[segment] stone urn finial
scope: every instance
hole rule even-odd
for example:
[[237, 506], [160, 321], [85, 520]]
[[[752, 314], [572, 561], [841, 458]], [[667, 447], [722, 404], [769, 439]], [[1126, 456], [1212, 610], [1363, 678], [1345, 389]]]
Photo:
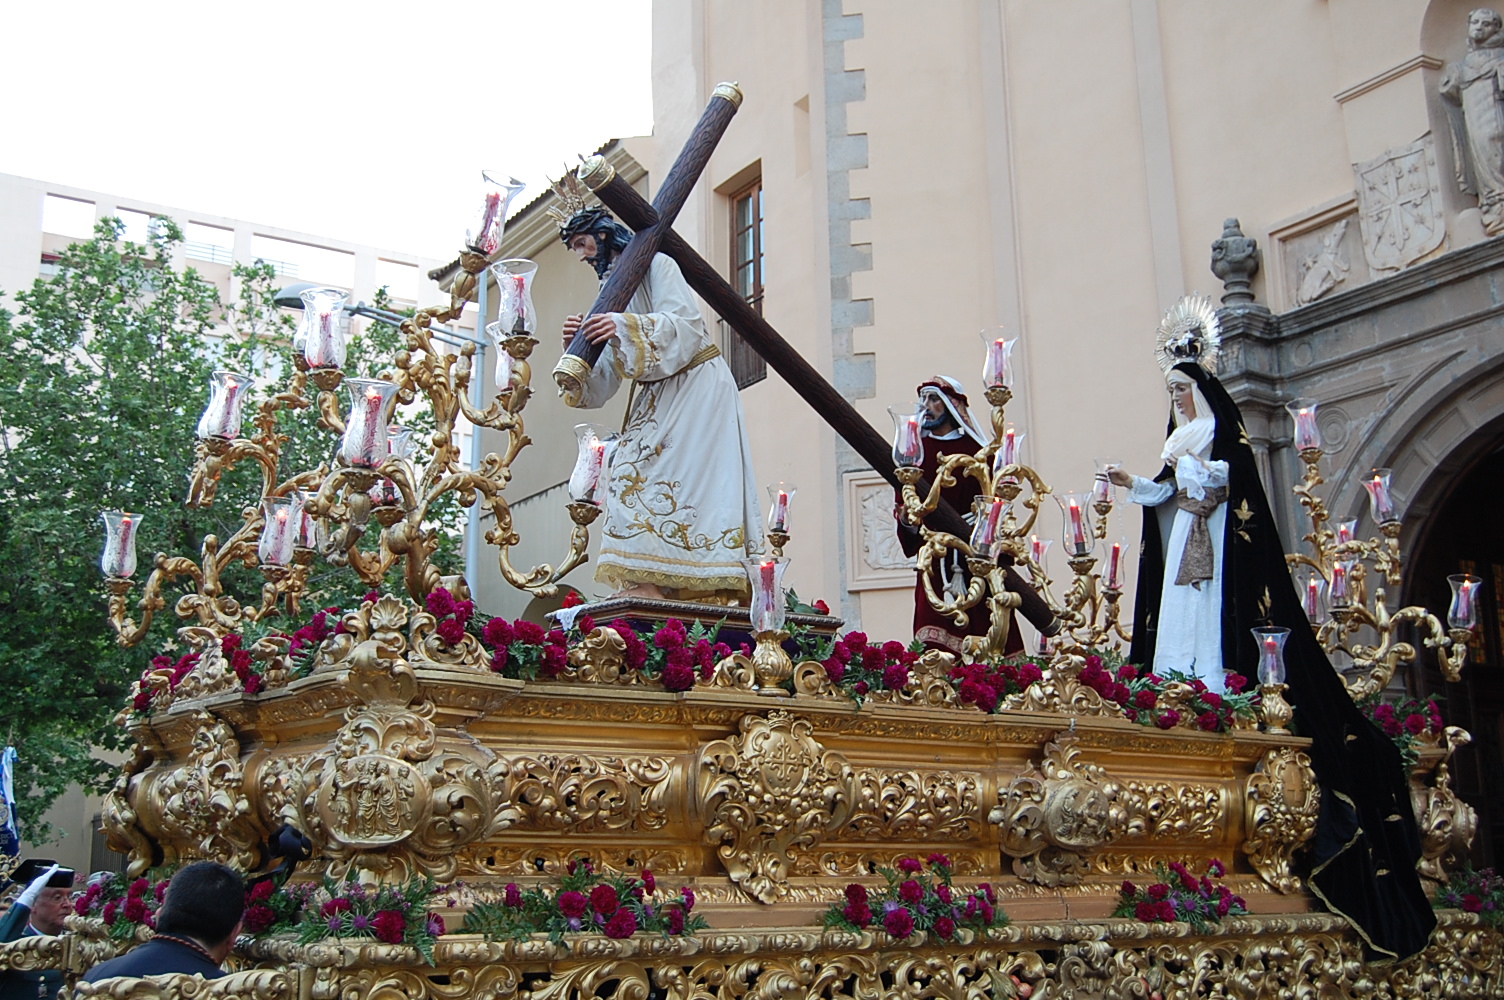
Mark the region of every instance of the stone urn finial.
[[1256, 239], [1243, 235], [1238, 218], [1230, 218], [1225, 221], [1222, 237], [1212, 243], [1211, 272], [1223, 282], [1224, 292], [1220, 301], [1227, 306], [1251, 304], [1255, 301], [1250, 282], [1260, 267], [1261, 256]]

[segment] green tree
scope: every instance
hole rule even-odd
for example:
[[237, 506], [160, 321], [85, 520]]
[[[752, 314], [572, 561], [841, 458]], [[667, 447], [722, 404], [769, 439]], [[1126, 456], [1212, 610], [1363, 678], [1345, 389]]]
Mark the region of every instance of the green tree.
[[[165, 219], [145, 246], [119, 242], [123, 226], [114, 219], [101, 221], [92, 240], [74, 244], [61, 255], [57, 274], [16, 295], [17, 312], [0, 311], [0, 566], [0, 692], [0, 738], [19, 750], [15, 786], [23, 837], [35, 842], [49, 838], [41, 814], [70, 784], [106, 788], [113, 769], [93, 756], [93, 747], [117, 748], [129, 738], [109, 722], [153, 655], [173, 648], [178, 621], [170, 609], [186, 585], [165, 592], [169, 610], [158, 614], [149, 637], [132, 649], [120, 648], [107, 622], [99, 559], [103, 536], [99, 512], [115, 507], [141, 513], [138, 582], [147, 575], [154, 552], [197, 556], [205, 533], [226, 538], [241, 526], [241, 509], [260, 495], [257, 469], [243, 466], [224, 476], [214, 508], [194, 511], [183, 506], [210, 369], [226, 364], [259, 377], [259, 395], [275, 392], [292, 366], [288, 346], [294, 319], [274, 306], [275, 274], [268, 264], [235, 268], [239, 300], [222, 304], [216, 287], [193, 269], [173, 270], [170, 256], [183, 235]], [[279, 430], [290, 437], [282, 455], [284, 477], [327, 461], [333, 439], [304, 411], [280, 414]], [[374, 324], [352, 342], [350, 372], [368, 373], [392, 353], [400, 336], [394, 327]], [[307, 606], [347, 605], [366, 589], [349, 571], [324, 568], [315, 573]], [[259, 592], [260, 575], [237, 566], [226, 582], [230, 591], [252, 599]], [[449, 537], [440, 554], [452, 566], [458, 543]], [[438, 521], [455, 528], [457, 508]], [[400, 589], [395, 569], [387, 589]], [[421, 411], [408, 421], [424, 427]]]

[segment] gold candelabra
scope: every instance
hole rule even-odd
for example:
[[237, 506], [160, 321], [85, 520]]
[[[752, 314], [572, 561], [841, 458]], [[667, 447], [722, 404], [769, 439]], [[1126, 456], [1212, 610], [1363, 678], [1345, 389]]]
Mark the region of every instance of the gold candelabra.
[[[1028, 543], [1045, 497], [1053, 492], [1034, 468], [1020, 461], [1004, 413], [1013, 393], [1006, 385], [990, 385], [984, 392], [991, 409], [992, 441], [974, 454], [957, 453], [940, 457], [927, 493], [922, 497], [917, 487], [924, 475], [919, 465], [900, 463], [896, 471], [901, 487], [903, 522], [916, 527], [923, 541], [916, 562], [927, 601], [934, 610], [964, 628], [985, 598], [992, 622], [987, 635], [970, 640], [967, 655], [979, 660], [1003, 657], [1009, 633], [1010, 612], [1021, 604], [1020, 595], [1007, 589], [1005, 559], [1027, 570], [1034, 588], [1062, 623], [1071, 648], [1089, 647], [1113, 640], [1132, 641], [1119, 620], [1120, 578], [1101, 579], [1094, 541], [1105, 538], [1113, 498], [1109, 489], [1084, 506], [1074, 497], [1076, 522], [1067, 513], [1067, 539], [1075, 529], [1075, 551], [1067, 557], [1074, 577], [1061, 602], [1051, 595], [1052, 582]], [[939, 507], [943, 490], [956, 484], [960, 476], [974, 479], [982, 493], [973, 513], [976, 519], [970, 539], [928, 527], [923, 520]], [[932, 568], [955, 552], [964, 557], [971, 576], [964, 591], [942, 595], [935, 590]], [[906, 433], [901, 421], [911, 419], [894, 412], [897, 443]], [[902, 457], [902, 450], [896, 443], [894, 455]]]
[[[250, 388], [246, 377], [222, 372], [203, 422], [190, 479], [189, 507], [212, 507], [222, 476], [246, 460], [257, 463], [262, 473], [260, 502], [244, 509], [242, 526], [223, 544], [214, 534], [204, 538], [199, 559], [157, 554], [138, 603], [139, 624], [129, 610], [135, 559], [132, 515], [107, 514], [110, 535], [105, 556], [110, 621], [119, 643], [130, 647], [145, 638], [156, 612], [165, 608], [164, 587], [178, 579], [191, 578], [195, 590], [176, 601], [176, 615], [196, 622], [182, 631], [202, 643], [227, 634], [245, 623], [281, 613], [295, 618], [315, 558], [352, 569], [364, 584], [376, 586], [400, 560], [405, 590], [418, 603], [441, 584], [462, 598], [470, 592], [463, 576], [444, 577], [432, 561], [440, 530], [431, 523], [436, 503], [450, 494], [466, 509], [479, 502], [496, 518], [485, 539], [498, 547], [500, 574], [510, 585], [543, 597], [557, 593], [557, 581], [587, 558], [588, 528], [601, 511], [593, 502], [568, 504], [574, 527], [564, 560], [520, 570], [511, 564], [510, 549], [520, 541], [504, 491], [512, 476], [512, 464], [529, 442], [521, 413], [532, 394], [530, 356], [536, 344], [530, 293], [526, 287], [536, 269], [529, 261], [507, 261], [493, 266], [528, 265], [498, 274], [505, 326], [487, 328], [504, 354], [506, 382], [483, 410], [469, 400], [476, 342], [466, 340], [455, 355], [438, 346], [434, 327], [458, 319], [479, 285], [497, 245], [507, 202], [520, 186], [497, 185], [506, 197], [488, 191], [480, 229], [469, 234], [447, 305], [422, 309], [399, 323], [404, 342], [378, 380], [347, 380], [343, 371], [343, 299], [306, 323], [324, 323], [322, 346], [295, 350], [296, 369], [283, 389], [257, 406], [252, 434], [241, 437], [237, 394]], [[278, 413], [313, 408], [320, 428], [344, 437], [332, 460], [279, 480], [284, 435], [277, 432]], [[380, 447], [393, 407], [425, 399], [435, 423], [409, 457]], [[501, 453], [489, 453], [474, 470], [462, 468], [453, 430], [461, 414], [475, 427], [501, 431], [507, 438]], [[247, 606], [225, 591], [221, 577], [236, 562], [260, 568], [265, 580], [258, 605]], [[347, 421], [334, 392], [342, 385], [368, 394], [357, 398]], [[352, 421], [371, 432], [359, 457], [349, 442]], [[296, 532], [296, 543], [277, 555], [279, 528]], [[380, 531], [378, 547], [362, 549], [359, 542], [372, 530]], [[277, 519], [298, 518], [292, 525], [268, 524], [268, 511], [275, 506]]]
[[[1399, 541], [1401, 524], [1388, 499], [1387, 479], [1382, 484], [1388, 516], [1378, 516], [1379, 537], [1357, 539], [1348, 521], [1336, 531], [1327, 526], [1331, 515], [1316, 489], [1325, 483], [1320, 466], [1324, 451], [1317, 445], [1300, 448], [1298, 454], [1304, 466], [1303, 481], [1293, 488], [1311, 526], [1303, 538], [1310, 551], [1285, 555], [1290, 567], [1307, 567], [1312, 576], [1301, 590], [1308, 617], [1327, 654], [1341, 652], [1351, 659], [1352, 669], [1343, 675], [1348, 691], [1356, 701], [1372, 697], [1388, 688], [1398, 668], [1412, 663], [1419, 652], [1414, 644], [1399, 640], [1398, 631], [1402, 625], [1412, 625], [1422, 632], [1424, 647], [1436, 650], [1439, 664], [1448, 681], [1458, 682], [1473, 635], [1472, 629], [1448, 627], [1425, 607], [1411, 605], [1390, 612], [1385, 590], [1402, 586], [1403, 570]], [[1375, 642], [1359, 641], [1364, 628], [1376, 634]], [[1370, 603], [1367, 582], [1371, 574], [1377, 583]], [[1323, 594], [1330, 615], [1322, 612]], [[1372, 506], [1377, 516], [1381, 509], [1377, 502]], [[1377, 488], [1385, 477], [1375, 477]]]

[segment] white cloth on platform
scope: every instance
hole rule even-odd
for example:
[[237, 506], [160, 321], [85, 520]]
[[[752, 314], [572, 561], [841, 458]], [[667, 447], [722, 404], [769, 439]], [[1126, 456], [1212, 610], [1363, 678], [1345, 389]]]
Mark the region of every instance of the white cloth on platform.
[[694, 297], [673, 259], [659, 253], [584, 385], [579, 404], [583, 408], [600, 407], [617, 392], [623, 380], [636, 382], [624, 429], [611, 450], [601, 548], [596, 579], [619, 588], [635, 583], [649, 583], [689, 594], [712, 591], [748, 592], [749, 585], [741, 559], [762, 549], [762, 526], [744, 414], [736, 383], [724, 359], [714, 349]]
[[1200, 678], [1210, 690], [1221, 693], [1226, 689], [1222, 661], [1222, 579], [1227, 503], [1220, 503], [1206, 520], [1214, 556], [1213, 578], [1194, 584], [1175, 584], [1194, 515], [1178, 507], [1175, 494], [1183, 488], [1191, 499], [1203, 499], [1207, 490], [1228, 486], [1228, 467], [1225, 461], [1202, 462], [1210, 453], [1209, 439], [1199, 455], [1185, 453], [1176, 460], [1174, 481], [1157, 482], [1134, 475], [1129, 501], [1155, 508], [1160, 518], [1161, 538], [1167, 538], [1153, 670], [1161, 676], [1172, 670]]

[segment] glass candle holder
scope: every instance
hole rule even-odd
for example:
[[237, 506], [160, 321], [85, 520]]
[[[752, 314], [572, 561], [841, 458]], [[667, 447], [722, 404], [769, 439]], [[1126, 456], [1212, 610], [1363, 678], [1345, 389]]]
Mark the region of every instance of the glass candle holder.
[[1449, 627], [1454, 629], [1471, 630], [1477, 627], [1479, 619], [1478, 596], [1482, 582], [1480, 578], [1469, 574], [1456, 574], [1447, 576], [1452, 595], [1447, 617]]
[[779, 631], [785, 623], [785, 600], [783, 584], [783, 577], [789, 561], [786, 557], [766, 556], [743, 559], [743, 563], [752, 586], [752, 593], [750, 607], [751, 627], [752, 633]]
[[1086, 508], [1090, 498], [1078, 493], [1068, 493], [1062, 496], [1057, 495], [1057, 501], [1061, 507], [1064, 519], [1064, 541], [1067, 553], [1073, 557], [1083, 557], [1091, 553], [1094, 546], [1094, 537], [1088, 522]]
[[239, 436], [243, 418], [243, 403], [251, 384], [249, 377], [237, 372], [226, 370], [214, 370], [210, 377], [210, 394], [208, 402], [197, 425], [197, 436], [201, 439], [215, 438], [225, 440], [233, 440]]
[[1125, 582], [1126, 558], [1129, 551], [1129, 543], [1126, 537], [1112, 543], [1107, 553], [1107, 563], [1105, 579], [1105, 587], [1110, 590], [1122, 590]]
[[1322, 448], [1322, 440], [1317, 421], [1318, 401], [1311, 398], [1301, 397], [1287, 403], [1285, 407], [1290, 414], [1294, 424], [1293, 444], [1297, 451], [1304, 451]]
[[300, 296], [304, 304], [304, 317], [306, 324], [303, 347], [303, 355], [309, 369], [341, 369], [346, 362], [349, 318], [345, 311], [348, 294], [340, 289], [328, 287], [306, 289]]
[[1313, 568], [1307, 566], [1298, 582], [1298, 587], [1303, 609], [1309, 622], [1313, 624], [1320, 624], [1325, 621], [1328, 615], [1327, 606], [1327, 582], [1321, 573]]
[[339, 449], [339, 456], [347, 465], [365, 468], [376, 468], [390, 455], [388, 440], [388, 422], [391, 408], [399, 387], [396, 383], [380, 379], [349, 378], [345, 380], [351, 399], [351, 407]]
[[137, 567], [136, 538], [142, 514], [111, 510], [100, 513], [106, 532], [106, 541], [101, 560], [101, 569], [105, 577], [112, 579], [127, 579], [133, 575]]
[[1291, 630], [1283, 627], [1260, 627], [1251, 629], [1259, 648], [1258, 677], [1261, 685], [1280, 685], [1286, 683], [1286, 670], [1283, 654], [1284, 647]]
[[495, 350], [496, 360], [494, 382], [495, 390], [499, 395], [510, 390], [515, 361], [503, 345], [510, 335], [504, 328], [502, 323], [498, 321], [486, 325], [486, 332]]
[[326, 534], [323, 522], [310, 514], [307, 509], [308, 493], [299, 490], [298, 496], [301, 515], [295, 544], [299, 548], [311, 549], [317, 551], [323, 550]]
[[[390, 456], [404, 460], [408, 458], [411, 448], [412, 430], [404, 426], [393, 424], [387, 427], [387, 449]], [[399, 505], [403, 502], [401, 491], [393, 480], [383, 477], [378, 483], [371, 487], [370, 493], [373, 503], [380, 506]]]
[[1012, 475], [1003, 476], [1002, 471], [1006, 466], [1022, 464], [1023, 444], [1026, 434], [1018, 431], [1013, 423], [1007, 423], [1004, 428], [993, 462], [992, 475], [995, 482], [1017, 483], [1017, 477]]
[[973, 502], [974, 525], [969, 541], [973, 555], [995, 559], [1005, 539], [1002, 529], [1006, 512], [1009, 504], [1000, 498], [988, 496], [979, 496]]
[[577, 459], [569, 480], [568, 490], [572, 501], [602, 505], [606, 496], [607, 471], [606, 462], [607, 448], [613, 432], [604, 425], [587, 423], [575, 426], [574, 430], [577, 440]]
[[767, 520], [767, 531], [788, 534], [790, 530], [789, 521], [791, 503], [797, 491], [794, 484], [781, 481], [766, 487], [770, 500], [770, 505]]
[[1340, 545], [1354, 541], [1356, 537], [1358, 520], [1354, 518], [1341, 521], [1337, 523], [1335, 533], [1336, 543]]
[[1337, 560], [1332, 566], [1328, 597], [1332, 607], [1348, 607], [1353, 603], [1352, 588], [1352, 577], [1358, 565], [1358, 559]]
[[923, 450], [920, 418], [911, 405], [895, 405], [887, 408], [894, 425], [892, 455], [895, 465], [899, 467], [919, 467], [923, 458]]
[[510, 202], [526, 185], [512, 177], [504, 181], [487, 171], [482, 171], [482, 179], [480, 203], [465, 233], [465, 245], [471, 250], [489, 256], [497, 251], [501, 244]]
[[1094, 463], [1096, 468], [1092, 491], [1092, 499], [1094, 503], [1102, 503], [1113, 504], [1117, 498], [1115, 488], [1110, 479], [1110, 470], [1121, 464], [1118, 459], [1110, 458], [1094, 458]]
[[1017, 338], [1007, 339], [1003, 327], [990, 327], [982, 330], [980, 334], [986, 347], [986, 353], [983, 370], [983, 389], [998, 388], [1013, 388], [1014, 376], [1011, 360], [1011, 354], [1017, 342]]
[[1387, 468], [1377, 468], [1362, 482], [1370, 500], [1370, 509], [1373, 520], [1380, 525], [1399, 520], [1392, 491], [1391, 478], [1391, 470]]
[[263, 566], [286, 566], [292, 561], [300, 532], [302, 517], [302, 504], [299, 496], [294, 496], [267, 499], [262, 501], [263, 527], [258, 543], [258, 558]]
[[539, 267], [535, 262], [525, 259], [507, 259], [492, 265], [490, 269], [498, 287], [498, 323], [504, 332], [502, 337], [521, 336], [536, 336], [537, 318], [532, 298], [532, 283]]
[[1043, 570], [1048, 551], [1053, 542], [1050, 538], [1041, 539], [1038, 535], [1032, 535], [1030, 539], [1030, 552], [1032, 561]]

